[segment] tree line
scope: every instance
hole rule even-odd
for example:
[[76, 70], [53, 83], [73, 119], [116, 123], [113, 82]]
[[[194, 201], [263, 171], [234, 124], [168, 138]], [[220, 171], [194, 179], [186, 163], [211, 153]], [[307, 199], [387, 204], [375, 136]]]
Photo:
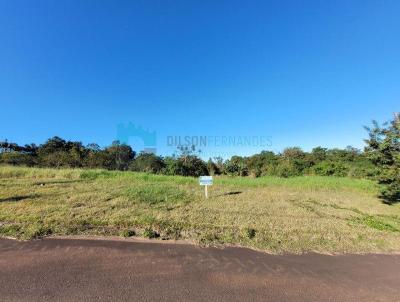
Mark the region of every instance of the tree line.
[[374, 165], [369, 161], [365, 153], [355, 148], [349, 147], [345, 149], [330, 149], [319, 147], [315, 148], [310, 152], [306, 152], [298, 147], [287, 148], [280, 153], [275, 153], [271, 151], [265, 151], [248, 157], [234, 156], [227, 160], [218, 157], [204, 161], [197, 155], [194, 147], [179, 147], [176, 155], [163, 157], [148, 153], [137, 153], [129, 146], [115, 141], [109, 147], [103, 148], [96, 144], [91, 144], [84, 146], [81, 142], [67, 141], [57, 136], [47, 140], [44, 144], [38, 145], [32, 144], [23, 146], [5, 141], [0, 143], [0, 162], [6, 164], [58, 168], [99, 168], [111, 170], [126, 170], [173, 175], [193, 176], [206, 175], [216, 175], [251, 176], [256, 177], [269, 175], [287, 177], [309, 174], [331, 176], [374, 177], [378, 172]]
[[369, 138], [365, 140], [367, 147], [363, 150], [359, 150], [350, 146], [344, 149], [332, 149], [317, 147], [307, 152], [298, 147], [287, 148], [279, 153], [264, 151], [247, 157], [239, 156], [234, 156], [226, 160], [217, 157], [206, 161], [202, 160], [195, 151], [194, 147], [179, 147], [177, 154], [164, 157], [149, 153], [137, 153], [128, 145], [115, 141], [108, 147], [102, 148], [96, 144], [83, 145], [80, 141], [68, 141], [56, 136], [39, 145], [32, 144], [22, 146], [6, 141], [0, 142], [0, 164], [60, 168], [99, 168], [111, 170], [134, 171], [172, 175], [192, 176], [213, 175], [250, 176], [254, 177], [269, 176], [289, 177], [304, 175], [341, 176], [377, 179], [382, 185], [382, 195], [386, 200], [399, 201], [400, 194], [400, 119], [397, 113], [393, 120], [381, 127], [375, 121], [372, 128], [366, 128], [369, 134]]
[[0, 143], [0, 162], [4, 164], [59, 168], [101, 168], [111, 170], [126, 170], [173, 175], [194, 176], [205, 175], [214, 175], [251, 176], [256, 177], [270, 175], [274, 176], [287, 177], [309, 174], [329, 176], [342, 176], [365, 177], [373, 176], [377, 174], [376, 168], [368, 159], [365, 153], [353, 147], [348, 147], [344, 149], [330, 149], [319, 147], [314, 148], [311, 152], [306, 152], [297, 146], [284, 149], [282, 153], [275, 153], [271, 151], [265, 151], [248, 157], [234, 156], [226, 160], [218, 157], [205, 161], [200, 158], [194, 147], [178, 147], [177, 154], [170, 156], [163, 157], [150, 153], [137, 153], [128, 145], [115, 141], [110, 146], [103, 148], [96, 144], [84, 145], [80, 142], [68, 141], [56, 136], [47, 140], [44, 144], [38, 145], [32, 144], [23, 146], [5, 141]]

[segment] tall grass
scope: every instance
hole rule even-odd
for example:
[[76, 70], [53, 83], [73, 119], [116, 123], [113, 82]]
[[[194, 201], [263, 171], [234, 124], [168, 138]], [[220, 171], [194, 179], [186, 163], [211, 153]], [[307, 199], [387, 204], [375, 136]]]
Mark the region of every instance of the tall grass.
[[147, 173], [126, 171], [124, 172], [118, 171], [96, 170], [85, 170], [80, 173], [80, 179], [88, 179], [92, 180], [99, 179], [119, 179], [117, 178], [136, 180], [140, 181], [153, 182], [173, 182], [177, 184], [196, 184], [197, 179], [192, 177], [174, 176], [162, 175]]
[[387, 251], [400, 250], [400, 204], [389, 206], [382, 203], [376, 198], [376, 184], [368, 180], [332, 177], [306, 176], [289, 178], [267, 177], [258, 178], [218, 176], [209, 191], [210, 198], [205, 199], [197, 178], [148, 174], [144, 173], [74, 169], [46, 169], [0, 166], [0, 235], [27, 239], [55, 234], [93, 234], [130, 236], [134, 234], [141, 236], [168, 238], [183, 238], [209, 244], [231, 243], [263, 249], [274, 252], [301, 252], [305, 251], [354, 252]]
[[44, 178], [67, 179], [79, 179], [84, 170], [80, 169], [61, 169], [39, 168], [18, 167], [8, 166], [0, 166], [0, 178], [24, 178], [37, 179]]
[[[84, 170], [86, 169], [61, 169], [33, 168], [4, 166], [0, 166], [0, 178], [29, 178], [36, 179], [43, 178], [76, 179], [93, 180], [100, 179], [104, 180], [111, 179], [130, 179], [133, 181], [143, 181], [151, 183], [158, 182], [169, 182], [181, 185], [198, 185], [198, 179], [193, 177], [174, 176], [162, 175], [128, 171], [124, 172], [118, 171], [111, 171], [100, 169]], [[337, 190], [350, 189], [372, 193], [376, 193], [378, 189], [377, 184], [371, 180], [342, 177], [324, 176], [301, 176], [297, 177], [283, 178], [272, 176], [266, 176], [257, 178], [243, 177], [216, 176], [214, 185], [249, 187], [265, 187], [276, 186], [298, 188], [309, 190], [326, 189]]]
[[221, 177], [215, 177], [215, 185], [225, 185], [247, 187], [268, 187], [272, 186], [289, 187], [310, 190], [324, 189], [335, 190], [352, 189], [372, 193], [377, 192], [377, 184], [371, 180], [363, 179], [355, 179], [343, 177], [323, 176], [301, 176], [297, 177], [283, 178], [272, 176], [266, 176], [257, 178], [241, 177], [230, 177], [225, 176]]

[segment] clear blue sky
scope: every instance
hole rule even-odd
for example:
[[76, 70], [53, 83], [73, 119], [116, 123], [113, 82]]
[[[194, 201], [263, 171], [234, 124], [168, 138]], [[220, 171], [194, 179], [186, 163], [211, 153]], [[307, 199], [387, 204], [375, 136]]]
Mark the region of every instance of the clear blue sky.
[[[287, 146], [299, 146], [306, 150], [319, 145], [330, 147], [362, 146], [366, 134], [362, 127], [374, 119], [383, 121], [391, 118], [393, 112], [400, 109], [400, 1], [148, 1], [14, 1], [0, 0], [0, 94], [1, 116], [0, 137], [23, 144], [33, 142], [40, 143], [54, 135], [87, 143], [96, 142], [103, 146], [110, 144], [116, 137], [116, 124], [131, 122], [157, 132], [157, 148], [160, 154], [170, 153], [165, 138], [170, 135], [245, 136], [269, 136], [272, 144], [268, 149], [278, 151]], [[261, 151], [257, 146], [242, 148], [227, 147], [214, 150], [225, 155], [236, 153], [248, 154]], [[142, 143], [133, 137], [130, 142], [136, 150]]]

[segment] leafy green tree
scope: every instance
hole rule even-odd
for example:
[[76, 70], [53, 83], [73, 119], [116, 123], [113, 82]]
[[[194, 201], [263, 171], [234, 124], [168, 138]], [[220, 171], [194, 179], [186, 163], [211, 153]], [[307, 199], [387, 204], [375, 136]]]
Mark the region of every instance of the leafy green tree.
[[135, 152], [133, 151], [131, 147], [125, 144], [122, 144], [118, 141], [114, 141], [111, 146], [105, 149], [107, 157], [106, 164], [106, 168], [112, 170], [127, 170], [135, 156]]
[[69, 166], [75, 168], [84, 166], [84, 160], [87, 156], [89, 150], [85, 148], [81, 142], [67, 142], [68, 162]]
[[277, 162], [277, 156], [271, 151], [262, 151], [261, 153], [253, 155], [247, 158], [247, 165], [249, 173], [251, 176], [258, 177], [262, 175], [273, 175], [274, 173], [274, 167], [276, 166]]
[[42, 166], [59, 168], [60, 167], [72, 167], [72, 168], [84, 166], [84, 160], [87, 155], [87, 149], [83, 146], [81, 142], [77, 142], [67, 141], [59, 137], [55, 136], [47, 141], [39, 147], [37, 152], [39, 157], [39, 161]]
[[163, 174], [170, 175], [178, 175], [179, 169], [178, 158], [177, 160], [176, 156], [168, 156], [164, 158], [165, 167], [163, 170]]
[[207, 166], [205, 162], [196, 156], [191, 155], [184, 158], [180, 157], [165, 157], [165, 165], [166, 165], [164, 170], [165, 174], [171, 175], [192, 176], [197, 177], [203, 175], [208, 175]]
[[135, 153], [132, 148], [116, 141], [111, 146], [104, 149], [96, 144], [90, 144], [84, 147], [81, 142], [67, 141], [59, 137], [55, 136], [38, 147], [34, 144], [22, 146], [6, 141], [0, 142], [0, 163], [15, 165], [54, 167], [70, 167], [103, 168], [111, 170], [127, 170], [144, 171], [152, 173], [164, 173], [170, 175], [177, 175], [194, 176], [210, 174], [224, 174], [240, 176], [251, 176], [256, 177], [264, 175], [272, 175], [287, 177], [309, 174], [361, 177], [375, 177], [382, 172], [368, 160], [366, 153], [352, 147], [344, 149], [328, 149], [320, 147], [315, 148], [310, 152], [305, 152], [297, 147], [287, 148], [280, 154], [275, 154], [268, 150], [248, 157], [234, 156], [230, 159], [225, 161], [219, 157], [210, 160], [206, 163], [199, 157], [200, 151], [196, 151], [195, 146], [180, 146], [177, 154], [165, 158], [144, 154], [139, 155], [135, 162]]
[[226, 161], [225, 164], [224, 171], [225, 169], [226, 174], [234, 176], [247, 176], [248, 174], [248, 167], [246, 162], [246, 158], [239, 156], [232, 156], [231, 159]]
[[43, 144], [39, 146], [38, 151], [39, 162], [41, 166], [49, 167], [53, 167], [57, 168], [65, 166], [69, 166], [68, 163], [67, 142], [58, 136], [53, 136], [55, 137], [49, 139]]
[[277, 170], [279, 176], [285, 177], [301, 175], [308, 168], [312, 167], [312, 162], [308, 155], [301, 148], [297, 147], [291, 147], [284, 149], [281, 155], [280, 162], [280, 166]]
[[57, 136], [54, 136], [54, 137], [47, 140], [44, 144], [40, 145], [38, 153], [39, 153], [39, 156], [44, 156], [55, 152], [62, 151], [67, 151], [67, 142], [63, 139]]
[[36, 163], [35, 157], [31, 154], [12, 151], [13, 152], [5, 152], [0, 154], [0, 163], [6, 164], [8, 165], [29, 166], [34, 166]]
[[165, 160], [166, 167], [164, 171], [166, 174], [173, 175], [192, 176], [197, 177], [203, 175], [208, 175], [207, 164], [200, 158], [195, 154], [199, 153], [196, 151], [194, 146], [188, 147], [184, 146], [180, 146], [178, 149], [178, 155], [176, 154], [171, 157], [166, 157]]
[[60, 168], [65, 167], [72, 167], [69, 154], [67, 151], [55, 151], [44, 155], [42, 154], [40, 158], [40, 165], [44, 167]]
[[219, 157], [214, 157], [212, 161], [215, 166], [215, 170], [216, 170], [215, 174], [224, 174], [224, 161], [222, 157], [218, 156]]
[[86, 150], [86, 155], [84, 161], [84, 166], [88, 168], [106, 168], [110, 163], [110, 157], [107, 153], [107, 152], [101, 149], [99, 145], [95, 143], [92, 143], [87, 145]]
[[218, 165], [210, 158], [207, 163], [207, 168], [209, 176], [210, 175], [217, 175], [221, 174], [221, 172]]
[[165, 167], [166, 166], [162, 158], [162, 157], [156, 155], [151, 153], [147, 153], [141, 152], [132, 162], [130, 166], [130, 170], [142, 172], [153, 173], [161, 173], [161, 172]]
[[311, 153], [311, 157], [314, 163], [317, 163], [326, 160], [327, 156], [327, 148], [324, 148], [320, 146], [317, 147], [312, 149]]
[[347, 175], [349, 171], [349, 167], [341, 162], [326, 161], [322, 161], [312, 167], [311, 170], [313, 174], [323, 176], [345, 176]]
[[365, 150], [369, 158], [380, 170], [380, 174], [378, 177], [378, 182], [382, 185], [381, 196], [388, 203], [392, 203], [400, 201], [400, 115], [398, 112], [392, 120], [381, 127], [376, 121], [373, 121], [373, 128], [365, 127], [369, 134], [369, 138], [365, 140], [367, 146]]

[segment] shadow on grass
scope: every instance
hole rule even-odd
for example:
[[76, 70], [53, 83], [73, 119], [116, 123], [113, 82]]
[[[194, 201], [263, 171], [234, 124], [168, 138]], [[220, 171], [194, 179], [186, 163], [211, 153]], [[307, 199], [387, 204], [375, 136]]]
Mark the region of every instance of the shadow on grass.
[[390, 196], [386, 196], [382, 194], [378, 196], [383, 204], [390, 205], [394, 205], [398, 203], [400, 203], [400, 193], [398, 193], [398, 194]]
[[38, 186], [42, 186], [56, 184], [64, 184], [77, 183], [85, 181], [80, 179], [78, 180], [56, 180], [48, 181], [36, 182], [32, 185]]
[[32, 199], [37, 198], [40, 196], [38, 195], [16, 195], [18, 196], [14, 196], [5, 198], [0, 198], [0, 203], [5, 202], [16, 202], [21, 201], [27, 199]]
[[242, 193], [242, 191], [229, 191], [231, 192], [227, 192], [220, 194], [214, 196], [216, 197], [223, 196], [238, 195]]
[[400, 200], [381, 199], [381, 201], [383, 204], [390, 205], [394, 205], [398, 203], [400, 203]]

